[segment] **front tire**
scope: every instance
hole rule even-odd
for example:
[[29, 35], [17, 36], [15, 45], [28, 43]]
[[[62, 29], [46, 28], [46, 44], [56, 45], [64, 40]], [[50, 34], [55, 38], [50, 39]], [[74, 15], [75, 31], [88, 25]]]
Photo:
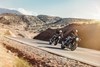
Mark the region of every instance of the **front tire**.
[[72, 51], [73, 51], [77, 48], [78, 44], [77, 43], [73, 45], [72, 45], [70, 49]]

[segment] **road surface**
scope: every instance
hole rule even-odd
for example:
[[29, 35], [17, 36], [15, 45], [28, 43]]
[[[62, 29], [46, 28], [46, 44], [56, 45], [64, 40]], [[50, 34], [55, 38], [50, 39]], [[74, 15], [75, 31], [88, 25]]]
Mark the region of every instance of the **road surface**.
[[100, 67], [100, 51], [98, 51], [90, 49], [82, 48], [78, 47], [75, 51], [70, 51], [67, 49], [62, 50], [60, 47], [60, 44], [59, 44], [56, 46], [47, 44], [49, 43], [45, 41], [35, 40], [22, 38], [18, 38], [6, 37], [8, 38], [19, 42], [24, 43], [31, 46], [36, 47], [38, 48], [52, 53], [55, 54], [65, 57], [77, 60], [85, 63], [99, 67]]

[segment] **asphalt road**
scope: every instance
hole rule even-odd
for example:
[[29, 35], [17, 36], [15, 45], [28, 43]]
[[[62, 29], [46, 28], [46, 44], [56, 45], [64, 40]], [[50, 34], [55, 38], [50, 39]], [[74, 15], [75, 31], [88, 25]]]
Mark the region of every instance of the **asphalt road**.
[[49, 43], [45, 41], [36, 40], [21, 38], [15, 38], [7, 37], [9, 38], [16, 41], [24, 43], [28, 45], [30, 45], [34, 47], [38, 47], [36, 48], [42, 49], [55, 54], [69, 58], [77, 60], [85, 63], [99, 67], [100, 67], [100, 51], [98, 51], [90, 49], [82, 48], [78, 47], [75, 51], [70, 51], [67, 49], [62, 50], [60, 47], [60, 44], [59, 44], [56, 46], [47, 44]]

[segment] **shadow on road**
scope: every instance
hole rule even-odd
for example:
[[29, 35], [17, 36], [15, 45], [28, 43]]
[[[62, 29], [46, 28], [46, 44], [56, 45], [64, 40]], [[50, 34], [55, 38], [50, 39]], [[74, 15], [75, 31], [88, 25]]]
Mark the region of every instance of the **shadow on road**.
[[49, 45], [49, 43], [45, 43], [35, 42], [38, 44]]
[[62, 49], [58, 47], [54, 47], [46, 46], [37, 46], [40, 47], [46, 48], [55, 49], [63, 50], [70, 51], [67, 49]]

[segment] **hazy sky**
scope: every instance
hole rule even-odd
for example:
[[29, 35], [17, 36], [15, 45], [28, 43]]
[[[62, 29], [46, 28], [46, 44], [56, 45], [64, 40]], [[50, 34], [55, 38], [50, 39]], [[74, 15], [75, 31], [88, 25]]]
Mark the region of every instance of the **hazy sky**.
[[42, 14], [49, 15], [64, 17], [71, 17], [76, 18], [74, 17], [79, 18], [91, 18], [100, 19], [100, 0], [1, 0], [0, 3], [0, 7], [11, 8], [20, 9], [18, 10], [25, 11], [26, 9], [26, 12], [34, 15]]

